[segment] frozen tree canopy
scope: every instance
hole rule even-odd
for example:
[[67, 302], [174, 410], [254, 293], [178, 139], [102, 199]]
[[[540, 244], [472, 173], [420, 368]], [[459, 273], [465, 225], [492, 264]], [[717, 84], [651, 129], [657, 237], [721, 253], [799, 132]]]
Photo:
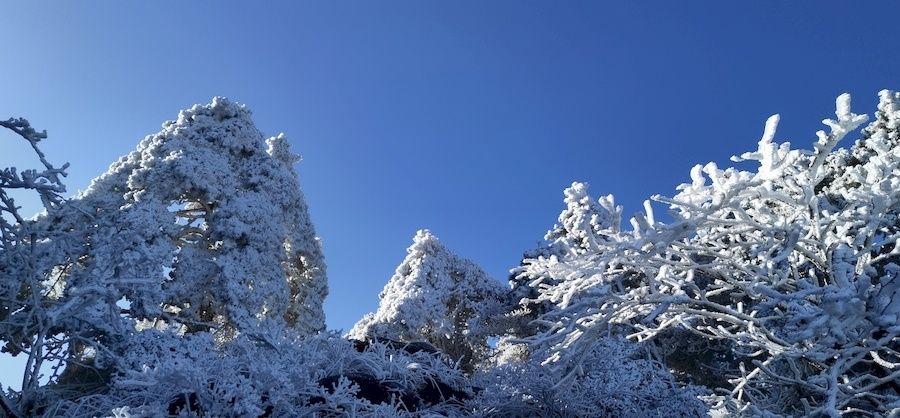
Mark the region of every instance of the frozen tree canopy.
[[206, 105], [198, 105], [180, 113], [177, 121], [164, 123], [162, 132], [146, 137], [135, 151], [119, 160], [84, 193], [63, 203], [51, 193], [65, 190], [51, 187], [57, 173], [49, 163], [44, 174], [27, 171], [17, 178], [15, 170], [8, 168], [4, 190], [20, 183], [33, 184], [47, 204], [47, 211], [33, 222], [19, 219], [19, 228], [4, 224], [3, 267], [4, 315], [2, 320], [5, 349], [13, 354], [24, 352], [40, 364], [40, 355], [67, 361], [70, 367], [57, 370], [51, 379], [65, 379], [75, 370], [74, 363], [112, 361], [136, 329], [167, 328], [183, 332], [213, 332], [222, 342], [239, 333], [256, 333], [267, 327], [286, 327], [306, 336], [324, 330], [323, 300], [327, 292], [324, 261], [293, 166], [299, 158], [291, 152], [283, 134], [267, 140], [254, 126], [247, 108], [219, 97]]
[[[248, 109], [221, 97], [185, 111], [117, 162], [78, 197], [64, 199], [66, 166], [52, 165], [37, 144], [48, 136], [20, 118], [0, 122], [4, 132], [34, 148], [43, 168], [0, 170], [0, 342], [5, 353], [27, 358], [21, 389], [0, 392], [0, 412], [12, 417], [372, 416], [376, 417], [665, 416], [900, 416], [900, 100], [900, 94], [884, 90], [873, 118], [851, 112], [849, 95], [837, 98], [835, 115], [805, 150], [777, 140], [778, 115], [770, 117], [754, 150], [732, 158], [744, 168], [697, 165], [672, 196], [654, 196], [622, 227], [622, 210], [611, 196], [592, 199], [586, 183], [575, 182], [563, 192], [565, 207], [539, 247], [528, 251], [511, 273], [509, 289], [486, 275], [474, 262], [456, 256], [427, 230], [417, 232], [405, 257], [381, 293], [379, 309], [361, 319], [345, 337], [324, 330], [325, 263], [293, 166], [298, 160], [283, 135], [267, 139], [253, 126]], [[11, 195], [12, 190], [37, 192], [46, 210], [34, 218], [22, 216]], [[653, 207], [668, 207], [668, 223], [655, 218]]]
[[[138, 271], [125, 272], [119, 263], [120, 275], [149, 278], [157, 288], [126, 295], [133, 306], [143, 309], [162, 308], [162, 313], [193, 329], [245, 330], [265, 321], [282, 321], [308, 335], [324, 329], [322, 301], [327, 292], [324, 261], [293, 167], [298, 158], [291, 151], [283, 134], [266, 140], [253, 124], [247, 109], [224, 98], [215, 98], [212, 103], [182, 111], [176, 121], [165, 123], [161, 132], [144, 139], [135, 151], [113, 164], [108, 172], [96, 180], [73, 204], [94, 212], [113, 210], [120, 213], [130, 232], [144, 242], [110, 243]], [[158, 312], [146, 312], [150, 318]]]
[[492, 279], [471, 261], [459, 257], [449, 251], [426, 229], [417, 232], [412, 246], [407, 249], [407, 256], [398, 267], [380, 295], [381, 302], [378, 310], [360, 320], [349, 333], [350, 337], [362, 340], [382, 338], [405, 342], [428, 341], [455, 360], [461, 362], [471, 368], [476, 360], [484, 356], [488, 348], [487, 343], [491, 321], [501, 314], [499, 310], [504, 300], [506, 291], [498, 282]]

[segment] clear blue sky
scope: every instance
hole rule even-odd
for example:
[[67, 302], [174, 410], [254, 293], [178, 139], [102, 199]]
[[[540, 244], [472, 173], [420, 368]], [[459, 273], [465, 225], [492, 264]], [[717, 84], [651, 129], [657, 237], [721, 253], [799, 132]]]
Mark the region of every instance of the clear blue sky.
[[[753, 149], [769, 114], [783, 114], [778, 140], [809, 147], [822, 118], [832, 115], [836, 95], [851, 92], [857, 112], [872, 112], [878, 89], [900, 87], [900, 64], [895, 17], [900, 15], [900, 3], [892, 2], [639, 2], [521, 1], [299, 2], [145, 1], [48, 2], [6, 1], [0, 14], [0, 117], [23, 115], [51, 134], [45, 146], [51, 160], [71, 162], [69, 189], [76, 192], [181, 109], [222, 94], [252, 107], [258, 127], [269, 135], [285, 131], [304, 160], [298, 167], [315, 226], [323, 240], [331, 288], [326, 307], [329, 328], [347, 330], [359, 317], [377, 307], [377, 295], [403, 256], [417, 228], [430, 228], [450, 249], [475, 261], [500, 280], [543, 235], [562, 208], [562, 190], [574, 180], [590, 182], [592, 195], [613, 193], [631, 216], [649, 194], [671, 194], [694, 164], [715, 161], [725, 164], [729, 156]], [[11, 161], [27, 167], [23, 146], [4, 134], [0, 149], [0, 163]]]

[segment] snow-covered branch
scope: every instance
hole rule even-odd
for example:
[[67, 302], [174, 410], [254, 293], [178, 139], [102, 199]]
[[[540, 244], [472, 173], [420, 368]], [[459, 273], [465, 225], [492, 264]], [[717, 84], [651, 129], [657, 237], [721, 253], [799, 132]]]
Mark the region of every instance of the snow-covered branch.
[[[734, 376], [731, 408], [791, 414], [804, 412], [792, 408], [804, 404], [807, 412], [835, 415], [854, 410], [891, 412], [900, 399], [895, 382], [884, 379], [896, 372], [881, 365], [899, 362], [896, 332], [900, 315], [900, 270], [895, 243], [900, 224], [900, 199], [893, 191], [900, 182], [900, 94], [882, 92], [877, 119], [863, 131], [863, 138], [846, 151], [835, 146], [868, 119], [850, 111], [848, 94], [837, 99], [836, 120], [825, 119], [831, 133], [819, 132], [812, 151], [792, 150], [788, 144], [775, 143], [778, 115], [769, 118], [758, 149], [733, 160], [756, 160], [761, 164], [755, 173], [721, 168], [711, 163], [691, 170], [692, 183], [680, 185], [677, 196], [655, 198], [670, 205], [674, 220], [671, 224], [650, 223], [651, 213], [636, 216], [632, 232], [560, 223], [575, 240], [553, 237], [549, 251], [527, 260], [514, 273], [518, 284], [534, 288], [524, 306], [549, 305], [534, 324], [545, 330], [527, 339], [535, 351], [557, 367], [560, 379], [571, 374], [599, 328], [609, 331], [625, 326], [632, 338], [665, 340], [672, 332], [690, 331], [701, 345], [711, 346], [713, 341], [728, 341], [731, 348], [720, 352]], [[581, 186], [566, 191], [567, 214], [589, 205], [569, 200], [570, 193], [586, 194]], [[697, 382], [705, 373], [682, 363], [681, 370]], [[739, 370], [742, 364], [753, 364], [757, 369], [746, 373]]]

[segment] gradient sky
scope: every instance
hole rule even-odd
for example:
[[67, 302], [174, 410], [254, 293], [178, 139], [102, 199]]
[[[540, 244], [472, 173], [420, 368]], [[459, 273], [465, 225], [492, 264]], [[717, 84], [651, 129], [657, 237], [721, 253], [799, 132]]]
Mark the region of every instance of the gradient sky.
[[[593, 196], [613, 193], [630, 217], [652, 193], [673, 194], [694, 164], [715, 161], [724, 166], [730, 156], [754, 149], [769, 114], [782, 114], [778, 140], [809, 148], [823, 118], [832, 116], [837, 94], [852, 93], [856, 112], [872, 114], [880, 88], [900, 89], [900, 60], [895, 22], [900, 2], [660, 2], [500, 1], [274, 2], [142, 1], [45, 2], [15, 0], [4, 2], [0, 16], [0, 117], [25, 116], [50, 135], [44, 146], [50, 160], [71, 163], [68, 187], [74, 193], [181, 109], [222, 94], [252, 107], [258, 128], [270, 136], [284, 131], [304, 159], [298, 168], [311, 215], [324, 245], [331, 291], [325, 305], [329, 328], [346, 330], [364, 314], [377, 308], [377, 295], [402, 259], [416, 229], [429, 228], [453, 251], [476, 262], [500, 281], [555, 221], [562, 205], [562, 190], [575, 180], [590, 182]], [[34, 166], [24, 143], [0, 133], [0, 165]], [[0, 375], [3, 386], [16, 384]]]

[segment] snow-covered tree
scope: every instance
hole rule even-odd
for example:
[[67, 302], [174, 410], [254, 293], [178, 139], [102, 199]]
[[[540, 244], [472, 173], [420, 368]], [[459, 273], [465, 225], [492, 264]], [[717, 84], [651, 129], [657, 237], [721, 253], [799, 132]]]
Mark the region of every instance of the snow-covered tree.
[[[4, 205], [14, 209], [4, 190], [21, 185], [39, 191], [48, 210], [28, 223], [11, 210], [16, 225], [4, 220], [0, 289], [3, 293], [0, 336], [7, 352], [29, 356], [22, 392], [11, 394], [17, 407], [16, 416], [34, 415], [63, 398], [105, 389], [136, 332], [153, 328], [176, 329], [178, 333], [213, 333], [221, 344], [243, 333], [264, 335], [285, 326], [300, 335], [312, 335], [324, 329], [322, 302], [327, 290], [323, 257], [292, 165], [300, 158], [291, 153], [283, 134], [267, 140], [255, 127], [246, 108], [221, 97], [180, 113], [177, 121], [164, 123], [162, 132], [145, 138], [135, 151], [116, 162], [82, 194], [64, 202], [57, 195], [64, 190], [57, 178], [65, 172], [48, 164], [35, 146], [40, 136], [19, 120], [7, 122], [34, 146], [47, 170], [17, 173], [13, 168], [3, 171]], [[42, 373], [49, 383], [38, 389], [38, 375]]]
[[[770, 118], [757, 150], [734, 159], [759, 162], [756, 172], [719, 168], [712, 163], [691, 170], [692, 183], [679, 186], [680, 193], [671, 198], [656, 196], [655, 200], [670, 205], [673, 223], [654, 222], [651, 206], [632, 220], [633, 230], [623, 232], [611, 226], [601, 229], [600, 247], [583, 252], [577, 243], [571, 251], [527, 260], [515, 273], [522, 281], [545, 276], [556, 280], [533, 282], [538, 295], [534, 300], [554, 305], [538, 322], [543, 330], [529, 338], [530, 346], [564, 380], [576, 378], [591, 344], [603, 333], [626, 325], [630, 337], [647, 341], [682, 329], [706, 342], [705, 349], [729, 351], [719, 356], [728, 385], [720, 388], [729, 398], [721, 405], [734, 413], [803, 415], [882, 414], [900, 413], [900, 340], [897, 238], [900, 177], [900, 148], [897, 141], [900, 122], [900, 94], [882, 91], [876, 121], [863, 131], [863, 138], [849, 150], [835, 150], [837, 143], [867, 119], [850, 111], [849, 95], [838, 97], [836, 119], [824, 121], [831, 132], [820, 131], [812, 150], [793, 150], [788, 143], [774, 143], [778, 116]], [[688, 378], [699, 378], [687, 367]]]
[[428, 230], [420, 230], [415, 235], [413, 244], [407, 250], [407, 256], [398, 267], [380, 295], [380, 305], [376, 312], [368, 314], [355, 325], [348, 335], [353, 338], [363, 340], [379, 338], [404, 342], [427, 341], [469, 371], [488, 353], [487, 339], [491, 332], [491, 321], [501, 315], [507, 291], [500, 283], [492, 279], [473, 262], [460, 258], [447, 249]]
[[[595, 201], [587, 194], [588, 183], [576, 182], [564, 190], [564, 200], [566, 207], [559, 216], [557, 224], [547, 232], [541, 245], [524, 253], [524, 260], [555, 257], [560, 258], [571, 257], [597, 253], [608, 244], [608, 232], [618, 233], [621, 220], [622, 206], [617, 206], [612, 195], [605, 196]], [[512, 289], [510, 295], [517, 308], [505, 316], [506, 326], [511, 333], [517, 336], [527, 336], [533, 333], [532, 321], [552, 308], [552, 304], [537, 299], [539, 288], [557, 285], [560, 278], [542, 274], [535, 270], [522, 269], [524, 264], [513, 270], [509, 280]]]
[[148, 282], [138, 291], [125, 293], [134, 314], [145, 319], [171, 319], [193, 330], [215, 329], [231, 333], [267, 320], [283, 321], [309, 335], [325, 328], [321, 304], [327, 291], [323, 257], [292, 165], [300, 158], [291, 153], [283, 134], [267, 140], [254, 126], [247, 109], [224, 98], [215, 98], [212, 103], [181, 112], [177, 121], [164, 123], [162, 132], [145, 138], [136, 150], [112, 165], [75, 203], [89, 210], [100, 212], [115, 211], [118, 227], [132, 237], [122, 239], [120, 232], [104, 243], [118, 255], [111, 260], [118, 277], [131, 277]]

